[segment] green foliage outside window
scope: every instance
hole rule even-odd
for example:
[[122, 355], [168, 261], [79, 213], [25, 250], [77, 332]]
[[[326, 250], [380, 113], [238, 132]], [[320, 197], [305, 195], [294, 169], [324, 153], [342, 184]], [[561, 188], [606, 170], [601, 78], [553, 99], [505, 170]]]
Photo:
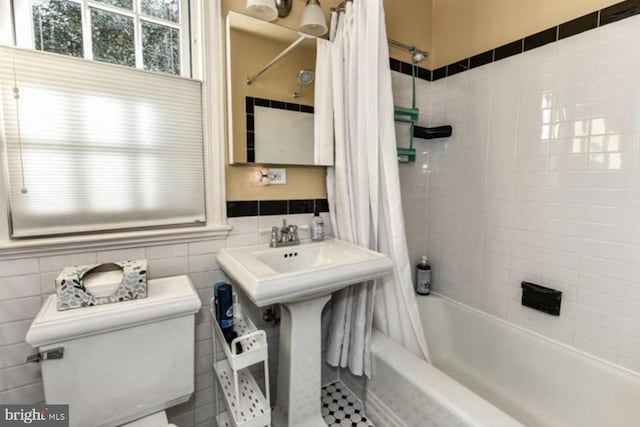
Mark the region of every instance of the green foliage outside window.
[[34, 2], [32, 8], [35, 48], [42, 51], [52, 52], [79, 57], [83, 57], [82, 20], [81, 5], [67, 0], [42, 0]]
[[142, 22], [143, 44], [143, 56], [144, 68], [148, 70], [167, 73], [171, 74], [180, 75], [179, 31], [172, 28], [152, 23]]
[[[83, 34], [83, 16], [81, 4], [70, 0], [35, 0], [32, 7], [35, 49], [78, 57], [84, 57]], [[142, 46], [142, 68], [153, 71], [177, 75], [181, 74], [180, 30], [144, 20], [144, 15], [176, 23], [180, 21], [179, 0], [141, 0], [141, 13], [140, 17]], [[133, 67], [136, 67], [135, 36], [136, 31], [133, 18], [127, 15], [103, 10], [96, 7], [90, 7], [92, 53], [95, 60]], [[99, 3], [133, 11], [135, 0], [93, 0]]]
[[179, 0], [142, 0], [142, 12], [147, 15], [158, 18], [174, 22], [179, 22]]
[[91, 9], [91, 13], [93, 48], [93, 55], [95, 60], [134, 67], [135, 67], [135, 42], [134, 23], [133, 18], [113, 13], [103, 11], [95, 9]]

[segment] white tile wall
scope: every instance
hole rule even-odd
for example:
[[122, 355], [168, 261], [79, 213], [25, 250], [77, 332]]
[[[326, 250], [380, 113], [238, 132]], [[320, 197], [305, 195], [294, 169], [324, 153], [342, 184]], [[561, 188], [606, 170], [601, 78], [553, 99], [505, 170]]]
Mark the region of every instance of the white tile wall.
[[[416, 143], [418, 150], [428, 153], [413, 166], [401, 166], [402, 191], [407, 227], [410, 247], [426, 249], [433, 266], [434, 287], [439, 292], [617, 364], [640, 373], [640, 78], [640, 17], [633, 17], [535, 50], [444, 79], [418, 86], [422, 122], [430, 125], [453, 124], [455, 134], [447, 140]], [[561, 317], [556, 318], [520, 306], [520, 286], [522, 280], [529, 280], [564, 291]], [[409, 79], [396, 74], [393, 87], [399, 100], [405, 101]], [[424, 220], [428, 221], [427, 232], [417, 236]], [[426, 197], [427, 201], [424, 211], [420, 201]]]

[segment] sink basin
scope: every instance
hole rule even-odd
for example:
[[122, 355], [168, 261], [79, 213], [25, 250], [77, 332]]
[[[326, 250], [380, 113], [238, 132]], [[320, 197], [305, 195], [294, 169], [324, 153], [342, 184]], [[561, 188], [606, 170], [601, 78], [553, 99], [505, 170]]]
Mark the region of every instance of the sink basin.
[[299, 248], [282, 248], [283, 250], [267, 250], [256, 252], [253, 255], [278, 273], [286, 273], [307, 270], [329, 265], [331, 264], [332, 260], [330, 252], [325, 245], [319, 244], [313, 245], [306, 245]]
[[327, 239], [321, 242], [306, 241], [297, 246], [270, 248], [267, 244], [247, 247], [221, 249], [217, 256], [217, 261], [220, 266], [251, 299], [259, 307], [276, 303], [299, 301], [331, 293], [346, 286], [375, 278], [390, 272], [393, 265], [387, 256], [337, 239]]
[[272, 419], [273, 427], [326, 427], [321, 414], [321, 317], [324, 306], [330, 300], [332, 292], [353, 284], [360, 283], [390, 273], [393, 265], [388, 256], [336, 239], [327, 239], [321, 242], [306, 241], [297, 246], [271, 248], [267, 245], [222, 249], [217, 256], [219, 266], [246, 295], [259, 307], [277, 303], [282, 304], [279, 340], [278, 397]]

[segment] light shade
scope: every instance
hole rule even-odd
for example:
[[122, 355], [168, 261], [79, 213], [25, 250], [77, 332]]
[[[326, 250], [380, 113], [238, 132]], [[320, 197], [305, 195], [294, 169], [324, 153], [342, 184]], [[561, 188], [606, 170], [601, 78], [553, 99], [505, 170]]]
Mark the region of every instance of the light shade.
[[307, 3], [302, 15], [299, 30], [300, 32], [316, 36], [321, 36], [327, 33], [328, 29], [325, 19], [325, 16], [317, 0], [307, 0]]
[[278, 16], [278, 11], [276, 7], [275, 0], [247, 0], [245, 8], [246, 12], [250, 15], [259, 19], [267, 21], [271, 21], [275, 20]]

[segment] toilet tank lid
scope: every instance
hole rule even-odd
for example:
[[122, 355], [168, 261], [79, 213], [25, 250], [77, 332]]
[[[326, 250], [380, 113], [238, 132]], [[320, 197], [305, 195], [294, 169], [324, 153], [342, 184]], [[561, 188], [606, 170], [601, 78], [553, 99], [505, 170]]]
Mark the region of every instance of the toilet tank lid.
[[148, 280], [148, 298], [62, 311], [57, 311], [57, 295], [52, 295], [48, 297], [31, 325], [25, 340], [34, 347], [38, 347], [133, 326], [171, 318], [194, 314], [201, 308], [201, 302], [188, 276], [179, 276]]

